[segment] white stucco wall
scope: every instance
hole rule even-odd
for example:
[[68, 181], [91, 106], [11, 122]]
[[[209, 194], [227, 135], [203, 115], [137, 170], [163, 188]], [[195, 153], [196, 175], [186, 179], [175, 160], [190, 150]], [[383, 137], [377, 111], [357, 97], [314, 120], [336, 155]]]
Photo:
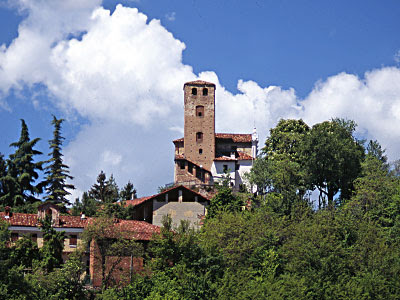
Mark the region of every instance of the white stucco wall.
[[[219, 181], [222, 176], [224, 175], [223, 166], [227, 164], [229, 171], [230, 169], [230, 175], [231, 179], [234, 184], [235, 188], [238, 189], [241, 183], [242, 184], [246, 184], [248, 188], [250, 188], [243, 176], [245, 173], [250, 172], [252, 165], [252, 161], [250, 160], [241, 160], [237, 162], [235, 162], [237, 161], [214, 161], [211, 170], [215, 182]], [[239, 165], [239, 169], [235, 171], [235, 167], [236, 163], [240, 164]]]
[[227, 165], [228, 170], [230, 171], [230, 175], [232, 182], [236, 182], [236, 178], [235, 165], [236, 161], [214, 161], [212, 165], [211, 171], [212, 175], [214, 178], [214, 182], [217, 182], [221, 180], [221, 178], [224, 174], [224, 170], [223, 166], [226, 165]]

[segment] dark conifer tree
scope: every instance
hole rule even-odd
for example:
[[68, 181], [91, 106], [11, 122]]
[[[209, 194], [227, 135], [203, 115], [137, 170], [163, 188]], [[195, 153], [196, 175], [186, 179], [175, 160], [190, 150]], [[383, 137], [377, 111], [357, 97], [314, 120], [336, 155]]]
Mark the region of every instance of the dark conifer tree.
[[120, 192], [120, 198], [122, 201], [127, 200], [136, 199], [137, 197], [137, 193], [136, 189], [135, 189], [133, 184], [129, 181], [128, 182], [123, 188]]
[[3, 196], [5, 191], [4, 192], [3, 184], [4, 186], [2, 179], [3, 178], [6, 176], [6, 161], [4, 159], [4, 155], [0, 153], [0, 197], [2, 197]]
[[97, 201], [104, 203], [112, 203], [117, 201], [118, 199], [119, 194], [119, 190], [114, 178], [112, 174], [109, 179], [110, 180], [106, 180], [106, 174], [102, 171], [101, 171], [97, 178], [97, 183], [95, 183], [89, 191], [89, 196]]
[[3, 197], [1, 195], [0, 202], [5, 205], [16, 206], [35, 202], [40, 200], [34, 196], [42, 193], [44, 184], [43, 181], [35, 185], [35, 181], [40, 177], [37, 171], [41, 171], [43, 163], [42, 161], [34, 162], [34, 156], [42, 154], [40, 151], [33, 149], [36, 144], [40, 139], [36, 138], [30, 141], [28, 128], [24, 120], [21, 119], [21, 135], [19, 141], [11, 144], [10, 147], [15, 147], [16, 149], [15, 153], [11, 154], [6, 163], [6, 167], [7, 171], [5, 176], [0, 179], [2, 183], [4, 191]]
[[89, 197], [94, 199], [97, 201], [101, 202], [105, 202], [106, 194], [107, 194], [106, 187], [106, 175], [102, 170], [99, 175], [97, 177], [96, 183], [93, 185], [89, 191]]
[[49, 141], [51, 151], [48, 156], [52, 157], [46, 162], [49, 164], [45, 169], [46, 179], [47, 188], [46, 186], [46, 191], [48, 195], [45, 198], [46, 200], [59, 205], [66, 205], [71, 203], [65, 197], [71, 193], [66, 190], [68, 189], [75, 189], [74, 185], [66, 183], [67, 179], [73, 179], [73, 177], [69, 175], [69, 167], [63, 163], [63, 155], [61, 151], [62, 144], [64, 137], [61, 136], [61, 125], [64, 120], [62, 119], [57, 119], [54, 115], [51, 125], [54, 125], [53, 139]]

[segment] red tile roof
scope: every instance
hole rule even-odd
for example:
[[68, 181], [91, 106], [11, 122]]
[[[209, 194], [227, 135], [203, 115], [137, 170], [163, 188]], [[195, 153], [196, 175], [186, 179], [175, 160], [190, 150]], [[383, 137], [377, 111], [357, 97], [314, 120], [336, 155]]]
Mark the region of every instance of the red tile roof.
[[187, 85], [200, 85], [215, 86], [215, 84], [210, 82], [208, 82], [201, 80], [197, 80], [195, 81], [186, 82], [184, 85], [184, 86]]
[[222, 157], [218, 157], [213, 160], [216, 161], [234, 161], [238, 160], [236, 158], [232, 158], [227, 156], [220, 156]]
[[[130, 236], [135, 238], [139, 240], [150, 240], [154, 234], [160, 232], [160, 227], [143, 221], [129, 220], [118, 220], [113, 224], [119, 231], [127, 232]], [[0, 212], [0, 219], [8, 222], [12, 226], [18, 226], [37, 227], [39, 226], [37, 214], [11, 213], [11, 216], [9, 218], [5, 218], [6, 215], [5, 212]], [[87, 218], [83, 219], [79, 216], [73, 216], [59, 215], [60, 224], [54, 227], [68, 228], [85, 228], [89, 224], [93, 223], [96, 218]]]
[[[215, 135], [216, 139], [230, 139], [234, 142], [240, 143], [238, 142], [245, 143], [251, 143], [252, 141], [252, 135], [250, 134], [242, 134], [224, 133], [216, 133]], [[178, 138], [180, 139], [173, 140], [173, 143], [184, 142], [184, 138]]]
[[118, 222], [114, 223], [114, 225], [119, 231], [129, 233], [131, 237], [132, 237], [138, 240], [151, 240], [154, 234], [160, 233], [160, 227], [143, 221], [127, 220], [118, 220]]
[[[161, 193], [150, 196], [139, 198], [140, 199], [128, 200], [123, 202], [125, 206], [131, 205], [136, 206], [143, 203], [153, 199], [157, 197], [167, 193], [175, 189], [182, 188], [187, 190], [201, 197], [205, 200], [209, 200], [212, 198], [205, 195], [201, 194], [196, 191], [193, 190], [186, 187], [187, 186], [180, 185], [176, 185], [178, 186], [172, 186], [171, 188], [167, 189], [162, 192]], [[141, 200], [136, 202], [135, 203], [136, 200]]]
[[136, 206], [141, 204], [145, 202], [154, 196], [146, 196], [148, 197], [143, 197], [131, 200], [127, 200], [120, 202], [126, 207], [132, 205], [132, 206]]
[[238, 158], [236, 159], [241, 160], [253, 160], [253, 157], [252, 156], [247, 154], [247, 153], [241, 151], [237, 151], [238, 155]]
[[93, 218], [85, 218], [83, 219], [79, 216], [73, 216], [61, 215], [59, 216], [60, 222], [60, 227], [67, 228], [84, 228], [88, 225], [89, 221]]
[[233, 142], [243, 142], [247, 143], [252, 142], [252, 135], [250, 134], [241, 134], [223, 133], [216, 133], [215, 135], [217, 139], [232, 139]]
[[252, 156], [251, 156], [246, 153], [241, 151], [237, 151], [235, 157], [236, 158], [232, 158], [228, 156], [221, 156], [214, 159], [214, 161], [229, 161], [246, 160], [251, 160], [253, 159]]
[[38, 219], [37, 214], [14, 213], [11, 213], [11, 215], [8, 219], [4, 217], [6, 216], [5, 212], [0, 212], [0, 217], [1, 219], [6, 221], [12, 226], [37, 226], [38, 224]]
[[173, 143], [184, 142], [184, 138], [178, 138], [180, 139], [173, 140]]

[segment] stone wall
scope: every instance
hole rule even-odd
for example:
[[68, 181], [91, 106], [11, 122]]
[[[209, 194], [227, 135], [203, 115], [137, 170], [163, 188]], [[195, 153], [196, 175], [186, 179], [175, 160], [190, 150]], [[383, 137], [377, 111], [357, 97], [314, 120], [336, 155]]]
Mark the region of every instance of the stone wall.
[[159, 202], [154, 199], [153, 206], [153, 225], [162, 226], [162, 220], [163, 216], [168, 215], [172, 218], [174, 226], [178, 226], [181, 220], [188, 220], [192, 226], [198, 228], [201, 217], [205, 215], [207, 206], [205, 202], [202, 203], [198, 202]]
[[[186, 83], [184, 86], [184, 153], [187, 159], [204, 168], [210, 170], [212, 162], [215, 157], [215, 84], [202, 84]], [[196, 107], [202, 107], [202, 110], [197, 110], [198, 114], [196, 114]], [[206, 96], [203, 91], [208, 91]], [[201, 133], [201, 138], [197, 135]]]

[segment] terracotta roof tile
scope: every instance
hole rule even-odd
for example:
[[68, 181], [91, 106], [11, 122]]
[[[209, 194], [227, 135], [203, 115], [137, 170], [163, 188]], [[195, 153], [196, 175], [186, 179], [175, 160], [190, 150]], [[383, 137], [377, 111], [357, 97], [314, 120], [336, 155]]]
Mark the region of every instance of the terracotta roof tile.
[[185, 86], [186, 85], [200, 85], [215, 86], [215, 84], [210, 82], [208, 82], [201, 80], [196, 80], [194, 81], [187, 82], [183, 85]]
[[[145, 202], [153, 199], [159, 196], [167, 193], [174, 189], [183, 188], [194, 193], [199, 196], [203, 198], [205, 199], [203, 200], [210, 200], [211, 198], [204, 194], [198, 193], [198, 192], [188, 188], [186, 186], [182, 185], [179, 185], [175, 186], [170, 187], [172, 188], [167, 189], [162, 192], [161, 193], [146, 197], [144, 197], [137, 199], [124, 201], [125, 205], [126, 206], [130, 205], [134, 205], [135, 206]], [[136, 203], [132, 201], [137, 201], [135, 200], [139, 200], [140, 203]]]
[[253, 157], [244, 152], [240, 151], [237, 151], [238, 155], [237, 159], [240, 160], [253, 160]]
[[83, 228], [87, 226], [89, 220], [93, 218], [85, 218], [83, 219], [79, 216], [71, 216], [61, 215], [59, 216], [60, 222], [60, 227], [67, 228]]
[[184, 142], [184, 138], [178, 138], [180, 139], [173, 140], [173, 143]]
[[37, 214], [14, 213], [11, 213], [11, 216], [8, 218], [4, 217], [6, 216], [5, 212], [0, 212], [0, 215], [1, 219], [6, 221], [12, 226], [37, 226], [38, 224], [38, 218]]
[[136, 206], [141, 204], [145, 202], [154, 196], [146, 196], [148, 197], [143, 197], [131, 200], [127, 200], [123, 201], [122, 202], [125, 207], [132, 205], [132, 206]]
[[227, 156], [222, 156], [215, 158], [214, 161], [234, 161], [238, 160], [236, 158], [232, 158]]
[[[154, 234], [160, 233], [160, 227], [143, 221], [129, 220], [118, 220], [114, 224], [115, 228], [123, 232], [127, 232], [134, 238], [140, 240], [150, 240]], [[7, 221], [11, 226], [17, 226], [38, 227], [38, 216], [34, 214], [14, 213], [13, 212], [9, 218], [5, 218], [6, 215], [5, 212], [0, 212], [0, 219]], [[54, 227], [69, 228], [84, 228], [95, 220], [95, 218], [87, 218], [83, 219], [79, 216], [68, 216], [62, 215], [59, 216], [60, 222], [60, 226], [56, 226]]]
[[[216, 139], [230, 139], [234, 142], [251, 143], [252, 141], [252, 135], [250, 134], [242, 134], [224, 133], [216, 133], [215, 135]], [[184, 138], [180, 138], [175, 140], [174, 139], [173, 143], [184, 142]]]
[[118, 220], [118, 222], [114, 223], [115, 228], [120, 231], [123, 232], [128, 233], [134, 238], [138, 240], [151, 240], [154, 234], [160, 233], [160, 227], [143, 221], [127, 220]]
[[232, 139], [234, 143], [235, 142], [252, 142], [252, 135], [250, 134], [242, 134], [224, 133], [216, 133], [215, 135], [217, 139]]

